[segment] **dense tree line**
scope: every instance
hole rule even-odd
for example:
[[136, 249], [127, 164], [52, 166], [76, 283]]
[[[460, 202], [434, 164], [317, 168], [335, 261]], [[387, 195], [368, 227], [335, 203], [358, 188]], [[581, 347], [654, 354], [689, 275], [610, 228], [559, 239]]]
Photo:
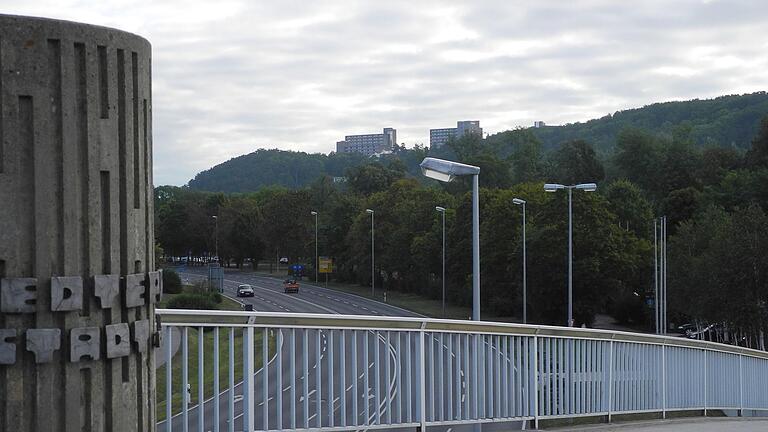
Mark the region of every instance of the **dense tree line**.
[[469, 182], [436, 183], [419, 176], [415, 166], [427, 154], [480, 165], [481, 258], [482, 304], [484, 312], [499, 316], [519, 317], [522, 306], [521, 253], [521, 210], [511, 202], [516, 197], [527, 200], [528, 300], [529, 318], [535, 323], [564, 324], [566, 313], [567, 219], [566, 193], [544, 193], [543, 182], [598, 182], [597, 193], [574, 191], [574, 310], [577, 323], [590, 325], [597, 313], [607, 313], [628, 324], [651, 327], [652, 310], [646, 302], [653, 293], [653, 218], [667, 214], [670, 225], [669, 275], [670, 321], [677, 324], [684, 322], [716, 323], [742, 335], [741, 342], [760, 346], [768, 318], [768, 262], [762, 252], [768, 244], [768, 116], [761, 121], [747, 151], [713, 145], [696, 146], [689, 125], [678, 126], [666, 137], [637, 128], [625, 128], [617, 135], [614, 154], [601, 156], [589, 141], [578, 139], [562, 143], [557, 149], [549, 151], [530, 129], [513, 130], [485, 139], [468, 135], [430, 153], [423, 149], [398, 149], [399, 157], [374, 160], [346, 169], [346, 183], [337, 183], [327, 176], [318, 177], [305, 189], [266, 188], [254, 193], [225, 195], [171, 187], [157, 188], [157, 238], [168, 255], [203, 255], [213, 253], [214, 214], [218, 216], [219, 256], [239, 266], [247, 258], [255, 260], [287, 256], [291, 262], [305, 263], [311, 275], [314, 256], [314, 210], [319, 213], [319, 253], [335, 258], [334, 280], [370, 284], [370, 217], [366, 208], [375, 210], [376, 285], [390, 290], [413, 292], [436, 298], [440, 295], [441, 223], [434, 206], [446, 207], [448, 301], [469, 306], [471, 299], [471, 199]]
[[590, 142], [599, 153], [608, 154], [612, 152], [617, 134], [627, 127], [638, 127], [651, 132], [660, 137], [671, 137], [676, 127], [683, 124], [691, 128], [690, 138], [697, 146], [709, 146], [713, 145], [746, 149], [755, 133], [758, 121], [768, 110], [768, 92], [757, 92], [751, 94], [722, 96], [715, 99], [657, 103], [640, 108], [620, 111], [598, 119], [560, 126], [548, 126], [532, 130], [547, 148], [553, 148], [565, 141], [580, 139]]

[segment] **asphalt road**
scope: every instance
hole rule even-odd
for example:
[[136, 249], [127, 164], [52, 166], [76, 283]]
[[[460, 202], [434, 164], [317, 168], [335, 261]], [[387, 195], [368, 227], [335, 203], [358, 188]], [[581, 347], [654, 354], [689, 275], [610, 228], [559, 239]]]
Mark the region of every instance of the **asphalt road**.
[[[367, 412], [369, 423], [375, 423], [377, 412], [385, 423], [386, 417], [407, 419], [409, 414], [416, 420], [416, 397], [409, 405], [406, 396], [397, 394], [397, 379], [401, 379], [401, 387], [415, 383], [416, 339], [402, 337], [399, 344], [403, 354], [409, 342], [411, 347], [411, 367], [404, 356], [399, 357], [399, 377], [394, 333], [388, 342], [384, 334], [362, 331], [345, 331], [343, 337], [344, 357], [346, 373], [344, 377], [339, 376], [337, 365], [341, 359], [342, 333], [336, 330], [331, 337], [328, 331], [306, 330], [308, 358], [309, 403], [306, 408], [310, 427], [326, 427], [353, 423], [356, 415], [359, 423], [364, 423]], [[236, 298], [241, 302], [253, 305], [254, 311], [389, 316], [420, 316], [413, 312], [355, 295], [302, 283], [299, 294], [287, 294], [283, 292], [282, 280], [248, 273], [226, 272], [224, 284], [225, 294], [234, 298], [238, 284], [247, 283], [254, 287], [255, 297]], [[270, 337], [274, 338], [282, 361], [278, 361], [276, 352], [269, 360], [267, 372], [260, 368], [255, 375], [255, 426], [258, 431], [264, 429], [264, 399], [262, 392], [266, 376], [268, 392], [266, 417], [271, 430], [305, 427], [303, 380], [304, 338], [305, 330], [270, 331]], [[234, 414], [234, 431], [242, 431], [242, 385], [236, 376]], [[227, 420], [230, 416], [229, 389], [220, 393], [220, 431], [227, 431], [231, 428]], [[179, 268], [182, 281], [193, 282], [208, 276], [206, 267]], [[214, 401], [210, 399], [203, 404], [204, 431], [213, 431]], [[200, 406], [189, 406], [187, 424], [192, 432], [198, 430]], [[183, 431], [184, 420], [180, 412], [172, 418], [172, 431]], [[484, 430], [521, 428], [517, 425], [503, 424], [485, 425]], [[472, 430], [471, 426], [463, 426], [439, 429], [455, 432]], [[366, 359], [368, 364], [368, 381], [367, 386], [363, 372]], [[318, 371], [320, 372], [320, 395], [315, 391]], [[380, 368], [377, 375], [374, 360], [378, 351]], [[357, 358], [357, 374], [354, 378], [351, 364]], [[158, 432], [167, 431], [165, 421], [158, 424]], [[221, 343], [226, 343], [228, 331], [223, 330]], [[334, 338], [332, 353], [328, 350], [330, 337]], [[332, 389], [334, 396], [333, 402], [327, 399]], [[318, 348], [320, 352], [319, 369], [316, 361]], [[282, 415], [278, 417], [278, 405], [282, 406]], [[159, 379], [164, 379], [164, 371], [159, 371]], [[353, 392], [353, 384], [357, 384], [357, 393]], [[338, 396], [344, 386], [343, 399]], [[257, 347], [257, 355], [261, 356], [261, 348]], [[409, 370], [412, 376], [402, 375]], [[388, 363], [390, 372], [385, 371]], [[291, 363], [291, 351], [294, 359]], [[333, 416], [327, 414], [332, 410]]]

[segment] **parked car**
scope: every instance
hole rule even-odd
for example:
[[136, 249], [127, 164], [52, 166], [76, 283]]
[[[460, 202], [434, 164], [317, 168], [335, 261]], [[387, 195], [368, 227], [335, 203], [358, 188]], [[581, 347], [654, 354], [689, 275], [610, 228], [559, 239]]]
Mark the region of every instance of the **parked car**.
[[294, 279], [286, 279], [284, 282], [284, 292], [287, 293], [298, 293], [299, 291], [299, 283]]
[[689, 323], [685, 323], [677, 327], [677, 332], [690, 338], [693, 334], [697, 332], [698, 329], [696, 325], [694, 324]]
[[242, 284], [238, 286], [237, 291], [237, 297], [254, 297], [254, 291], [251, 285], [246, 284]]

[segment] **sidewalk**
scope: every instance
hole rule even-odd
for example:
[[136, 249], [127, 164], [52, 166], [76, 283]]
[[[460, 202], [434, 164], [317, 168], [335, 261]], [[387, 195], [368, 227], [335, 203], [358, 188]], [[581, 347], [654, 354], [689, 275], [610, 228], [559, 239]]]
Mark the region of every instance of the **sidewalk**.
[[607, 432], [653, 432], [657, 431], [664, 432], [720, 432], [724, 431], [749, 432], [768, 431], [768, 418], [685, 418], [687, 419], [656, 420], [626, 423], [583, 426], [571, 426], [543, 429], [552, 431]]

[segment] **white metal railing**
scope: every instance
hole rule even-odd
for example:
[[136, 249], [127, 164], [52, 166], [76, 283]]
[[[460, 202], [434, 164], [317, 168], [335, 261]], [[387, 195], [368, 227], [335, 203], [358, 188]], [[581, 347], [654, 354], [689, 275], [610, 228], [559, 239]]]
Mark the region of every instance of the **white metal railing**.
[[[165, 420], [157, 424], [160, 431], [318, 430], [348, 430], [405, 427], [530, 420], [537, 426], [540, 419], [585, 416], [608, 416], [631, 413], [721, 409], [744, 410], [768, 410], [768, 352], [687, 339], [612, 331], [498, 323], [414, 318], [222, 311], [157, 310], [166, 343], [165, 364], [158, 372], [158, 381], [165, 379], [165, 402], [176, 394], [177, 403], [165, 404]], [[197, 369], [194, 389], [190, 385], [190, 367]], [[197, 345], [197, 356], [190, 358], [189, 340]], [[182, 338], [176, 353], [173, 348], [176, 337]]]

